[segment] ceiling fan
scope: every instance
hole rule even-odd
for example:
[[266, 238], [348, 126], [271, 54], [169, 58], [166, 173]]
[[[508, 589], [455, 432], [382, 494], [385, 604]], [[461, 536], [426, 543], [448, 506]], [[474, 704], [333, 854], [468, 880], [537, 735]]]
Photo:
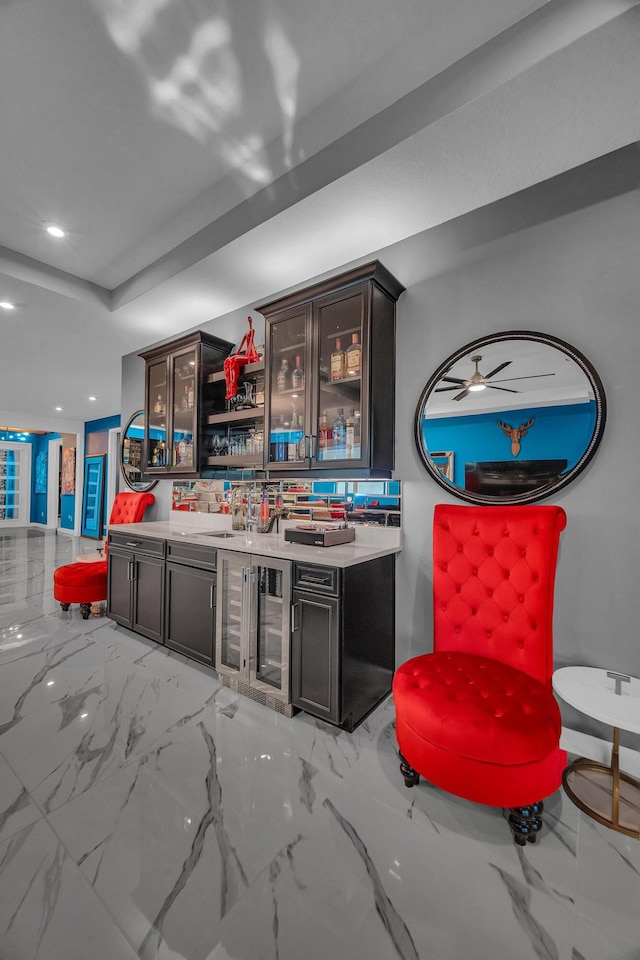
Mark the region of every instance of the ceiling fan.
[[489, 382], [493, 377], [511, 364], [510, 360], [503, 362], [489, 373], [484, 376], [479, 370], [478, 365], [482, 359], [482, 355], [474, 355], [469, 358], [475, 365], [475, 370], [469, 379], [464, 379], [446, 376], [441, 377], [441, 381], [454, 384], [454, 386], [436, 388], [434, 392], [443, 392], [459, 390], [462, 385], [463, 389], [452, 399], [458, 401], [464, 399], [469, 393], [483, 390], [489, 388], [506, 392], [518, 393], [523, 391], [515, 389], [495, 386], [496, 383], [511, 382], [517, 380], [533, 379], [543, 377], [554, 376], [554, 373], [531, 375], [512, 378], [505, 378], [497, 381]]

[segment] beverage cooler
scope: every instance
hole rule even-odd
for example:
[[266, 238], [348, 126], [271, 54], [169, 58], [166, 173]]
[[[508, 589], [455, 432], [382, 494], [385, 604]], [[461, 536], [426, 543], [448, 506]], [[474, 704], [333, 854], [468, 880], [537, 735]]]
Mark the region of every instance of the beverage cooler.
[[216, 627], [216, 669], [223, 684], [279, 712], [291, 716], [289, 656], [290, 652], [290, 603], [291, 581], [290, 562], [250, 554], [218, 551]]

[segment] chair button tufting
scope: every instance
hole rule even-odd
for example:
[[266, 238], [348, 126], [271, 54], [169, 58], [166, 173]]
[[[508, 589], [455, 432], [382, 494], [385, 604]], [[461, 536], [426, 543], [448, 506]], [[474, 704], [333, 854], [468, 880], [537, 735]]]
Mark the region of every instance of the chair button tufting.
[[477, 568], [473, 568], [472, 571], [472, 573], [475, 577], [478, 573], [478, 569]]
[[493, 595], [493, 591], [492, 589], [488, 589], [487, 591], [487, 595], [488, 597], [492, 597]]
[[526, 549], [523, 549], [521, 552], [521, 556], [524, 557], [526, 557]]
[[504, 578], [505, 579], [509, 579], [510, 575], [510, 571], [509, 570], [505, 570], [503, 574]]
[[441, 610], [442, 612], [446, 612], [446, 605], [444, 604], [441, 606]]
[[460, 543], [460, 545], [458, 545], [457, 552], [462, 553], [463, 551], [463, 547]]
[[493, 550], [491, 547], [488, 551], [488, 555], [491, 556], [493, 556], [494, 551]]
[[457, 586], [456, 587], [456, 593], [460, 593], [461, 591], [461, 586], [459, 585]]
[[456, 626], [455, 629], [455, 633], [460, 633], [461, 628], [459, 627], [461, 626]]
[[524, 647], [524, 642], [521, 638], [519, 641], [518, 639], [517, 645], [519, 649], [523, 649]]
[[503, 618], [505, 622], [508, 622], [509, 620], [509, 615], [505, 613]]
[[490, 631], [486, 631], [486, 634], [487, 638], [491, 639], [492, 637], [492, 632]]
[[476, 608], [472, 608], [471, 610], [471, 614], [474, 616], [477, 615], [477, 610]]
[[525, 598], [524, 595], [520, 595], [519, 598], [518, 597], [520, 603], [524, 603], [525, 602]]

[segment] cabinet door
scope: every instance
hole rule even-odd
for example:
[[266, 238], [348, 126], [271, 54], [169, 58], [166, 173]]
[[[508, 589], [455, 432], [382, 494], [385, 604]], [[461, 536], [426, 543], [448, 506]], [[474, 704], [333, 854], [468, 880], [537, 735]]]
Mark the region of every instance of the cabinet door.
[[318, 440], [314, 443], [312, 467], [333, 470], [337, 466], [355, 468], [367, 461], [368, 412], [369, 406], [368, 371], [370, 288], [367, 283], [319, 299], [313, 303], [313, 327], [317, 340], [314, 360], [313, 427], [312, 432]]
[[167, 371], [168, 365], [166, 357], [148, 364], [146, 370], [147, 424], [147, 443], [145, 449], [143, 470], [165, 468], [169, 465], [168, 422], [167, 418], [170, 412], [170, 403]]
[[200, 661], [212, 665], [214, 661], [215, 597], [216, 576], [212, 572], [168, 562], [166, 566], [165, 597], [165, 642], [168, 647]]
[[309, 338], [310, 307], [305, 305], [292, 310], [284, 311], [270, 319], [268, 326], [269, 346], [267, 352], [270, 359], [266, 378], [267, 390], [265, 413], [265, 462], [269, 469], [288, 471], [305, 466], [309, 454], [311, 427], [309, 418], [310, 402], [312, 353]]
[[198, 424], [197, 419], [198, 397], [196, 374], [197, 352], [195, 346], [174, 354], [170, 358], [170, 371], [172, 410], [169, 464], [173, 472], [177, 474], [182, 471], [193, 472], [195, 463], [195, 442], [198, 435]]
[[131, 551], [121, 550], [111, 544], [108, 553], [108, 587], [107, 616], [116, 622], [128, 627], [132, 626], [131, 614], [132, 576], [133, 555]]
[[337, 724], [340, 720], [340, 671], [339, 654], [340, 632], [340, 600], [311, 593], [293, 590], [293, 615], [291, 653], [292, 687], [292, 701], [294, 705], [315, 716]]
[[218, 557], [217, 584], [218, 592], [216, 614], [216, 650], [215, 665], [218, 672], [230, 675], [244, 675], [246, 669], [248, 626], [247, 620], [249, 608], [245, 575], [250, 562], [250, 556], [219, 550]]
[[249, 677], [251, 685], [288, 703], [289, 697], [290, 607], [291, 566], [289, 561], [270, 559], [252, 555], [251, 583], [249, 617]]
[[134, 554], [132, 571], [133, 577], [133, 587], [131, 623], [132, 630], [158, 642], [162, 642], [164, 569], [166, 564], [163, 559]]

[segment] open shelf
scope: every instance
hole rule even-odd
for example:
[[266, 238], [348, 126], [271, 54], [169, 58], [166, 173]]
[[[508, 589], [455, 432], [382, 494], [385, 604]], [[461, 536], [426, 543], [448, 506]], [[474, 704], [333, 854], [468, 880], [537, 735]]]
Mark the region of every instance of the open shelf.
[[264, 407], [257, 407], [216, 414], [208, 415], [207, 422], [208, 425], [223, 425], [251, 421], [263, 420], [264, 416]]
[[[259, 373], [263, 371], [265, 366], [264, 359], [262, 359], [253, 363], [243, 365], [239, 374], [239, 380], [242, 378], [247, 379], [253, 374]], [[219, 371], [211, 374], [207, 377], [206, 384], [217, 383], [225, 380], [225, 376], [224, 371]]]

